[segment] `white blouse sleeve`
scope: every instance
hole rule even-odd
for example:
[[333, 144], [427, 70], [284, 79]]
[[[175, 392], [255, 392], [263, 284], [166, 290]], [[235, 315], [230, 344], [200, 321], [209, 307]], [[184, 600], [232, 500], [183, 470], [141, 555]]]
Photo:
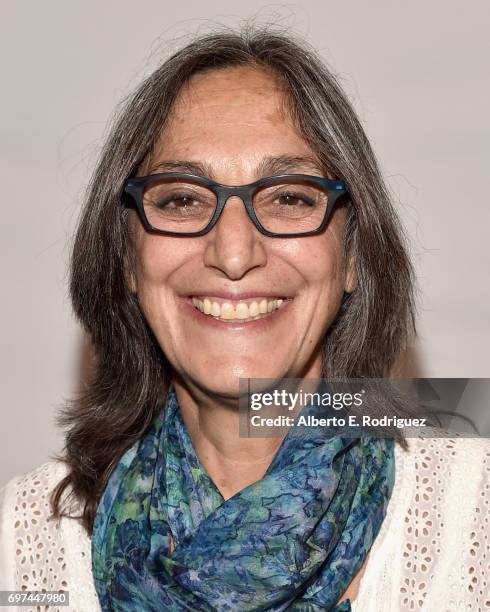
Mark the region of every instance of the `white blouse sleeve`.
[[408, 453], [397, 446], [395, 486], [381, 530], [371, 550], [356, 600], [352, 612], [399, 612], [424, 611], [431, 612], [490, 611], [490, 445], [487, 439], [439, 438], [409, 439]]
[[[61, 462], [49, 461], [30, 473], [12, 479], [3, 489], [0, 510], [0, 566], [1, 572], [0, 585], [2, 590], [55, 591], [69, 591], [69, 607], [50, 606], [47, 610], [65, 612], [101, 612], [92, 578], [90, 540], [79, 520], [66, 518], [59, 520], [52, 517], [49, 499], [52, 490], [66, 473], [66, 468]], [[46, 607], [20, 607], [18, 612], [41, 612]]]

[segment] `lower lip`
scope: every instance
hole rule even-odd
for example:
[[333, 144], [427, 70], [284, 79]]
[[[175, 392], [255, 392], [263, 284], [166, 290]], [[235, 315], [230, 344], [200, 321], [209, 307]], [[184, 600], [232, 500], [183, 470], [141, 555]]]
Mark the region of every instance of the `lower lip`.
[[276, 309], [266, 316], [255, 320], [245, 322], [238, 320], [233, 320], [229, 321], [218, 319], [210, 315], [204, 314], [193, 305], [191, 297], [183, 298], [184, 306], [190, 310], [190, 315], [194, 317], [199, 323], [206, 324], [220, 330], [240, 331], [245, 330], [261, 330], [271, 324], [275, 323], [289, 305], [292, 299], [285, 299], [279, 308]]

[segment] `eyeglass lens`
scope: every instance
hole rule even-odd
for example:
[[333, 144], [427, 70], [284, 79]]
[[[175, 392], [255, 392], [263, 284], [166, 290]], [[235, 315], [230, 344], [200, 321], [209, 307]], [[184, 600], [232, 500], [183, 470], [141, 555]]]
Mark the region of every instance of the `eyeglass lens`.
[[[307, 232], [317, 229], [323, 221], [328, 203], [328, 192], [314, 182], [299, 180], [264, 185], [254, 192], [252, 202], [253, 208], [260, 223], [266, 230], [276, 233], [296, 233]], [[147, 219], [154, 228], [174, 232], [198, 232], [208, 225], [215, 211], [217, 204], [217, 196], [211, 189], [197, 182], [172, 178], [168, 179], [163, 178], [150, 182], [144, 190], [143, 205]]]

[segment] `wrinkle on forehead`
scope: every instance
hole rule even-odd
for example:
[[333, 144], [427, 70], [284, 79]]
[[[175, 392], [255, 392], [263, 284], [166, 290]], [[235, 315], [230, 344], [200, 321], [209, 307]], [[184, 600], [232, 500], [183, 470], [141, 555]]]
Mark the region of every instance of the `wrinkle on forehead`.
[[[180, 91], [171, 109], [165, 125], [154, 146], [141, 168], [143, 173], [163, 155], [177, 143], [178, 155], [182, 155], [184, 147], [189, 152], [193, 150], [197, 134], [200, 141], [218, 141], [226, 130], [236, 128], [236, 139], [246, 139], [242, 142], [249, 144], [256, 133], [258, 138], [277, 128], [283, 128], [296, 132], [303, 141], [303, 136], [296, 128], [290, 110], [290, 97], [285, 84], [277, 75], [264, 69], [251, 66], [236, 66], [209, 70], [193, 75]], [[228, 150], [228, 158], [233, 157]]]
[[[264, 120], [276, 125], [291, 121], [290, 104], [290, 98], [284, 85], [277, 76], [262, 69], [248, 66], [230, 67], [195, 74], [182, 88], [170, 112], [167, 125], [185, 123], [190, 111], [201, 113], [203, 120], [210, 120], [217, 119], [223, 125], [227, 125], [227, 116], [236, 113], [237, 108], [244, 107], [243, 119], [239, 124], [252, 126], [259, 121], [250, 121], [251, 99], [263, 110], [263, 105], [271, 106], [270, 111], [258, 113], [256, 119]], [[242, 84], [236, 84], [236, 77], [242, 75]], [[236, 114], [229, 124], [236, 124]], [[211, 92], [207, 91], [211, 85]], [[270, 104], [273, 99], [274, 105]]]
[[[266, 95], [272, 91], [279, 94], [279, 98], [287, 93], [286, 84], [283, 77], [264, 67], [247, 65], [239, 65], [205, 70], [197, 73], [192, 76], [181, 89], [181, 93], [188, 93], [192, 88], [199, 89], [203, 84], [207, 85], [212, 79], [215, 88], [219, 88], [230, 93], [242, 91], [244, 82], [246, 82], [246, 88], [258, 95]], [[238, 84], [236, 77], [238, 77]]]

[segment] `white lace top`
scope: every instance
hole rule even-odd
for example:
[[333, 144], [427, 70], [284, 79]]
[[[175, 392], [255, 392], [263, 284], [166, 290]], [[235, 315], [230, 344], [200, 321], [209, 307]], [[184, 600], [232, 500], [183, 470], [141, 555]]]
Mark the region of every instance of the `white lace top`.
[[[402, 611], [453, 612], [490, 610], [490, 444], [486, 439], [409, 439], [410, 449], [408, 453], [396, 446], [396, 480], [386, 519], [371, 550], [358, 593], [352, 606], [354, 612], [393, 612]], [[65, 466], [56, 462], [48, 462], [28, 474], [14, 478], [0, 492], [0, 590], [69, 590], [70, 606], [50, 609], [83, 612], [96, 612], [100, 610], [92, 579], [90, 539], [77, 520], [63, 518], [61, 522], [50, 520], [48, 496], [53, 487], [65, 473]], [[37, 608], [21, 607], [19, 612]]]

